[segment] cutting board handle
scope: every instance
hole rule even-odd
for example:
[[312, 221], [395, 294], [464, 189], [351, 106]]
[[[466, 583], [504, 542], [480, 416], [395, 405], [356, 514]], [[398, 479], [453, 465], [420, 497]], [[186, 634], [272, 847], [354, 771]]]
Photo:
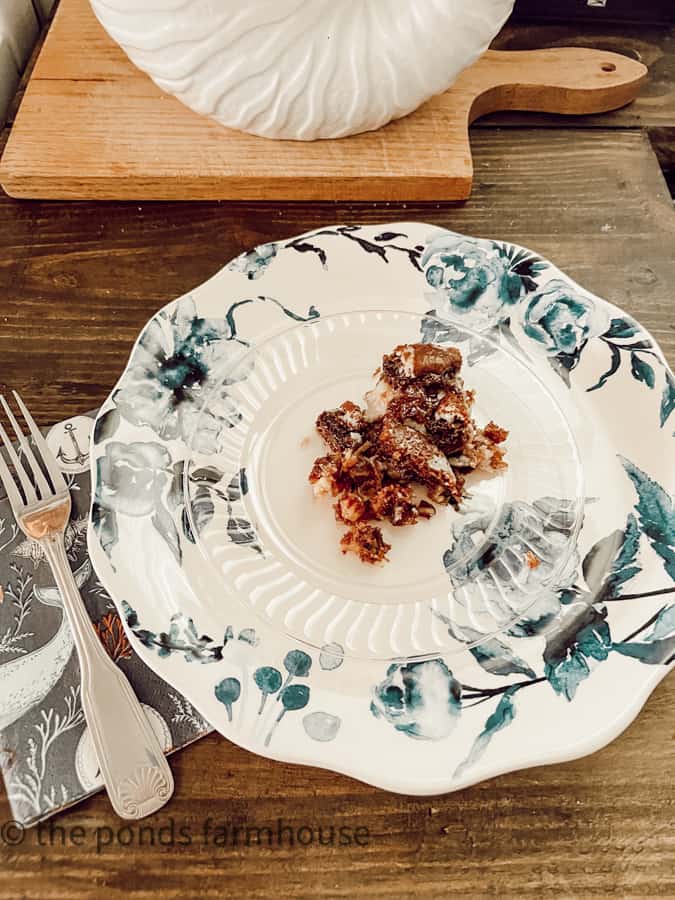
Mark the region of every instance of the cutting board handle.
[[512, 110], [578, 115], [602, 113], [621, 107], [635, 99], [649, 71], [642, 63], [620, 54], [596, 49], [566, 47], [527, 51], [488, 51], [470, 71], [474, 100], [468, 112], [468, 123], [490, 112]]

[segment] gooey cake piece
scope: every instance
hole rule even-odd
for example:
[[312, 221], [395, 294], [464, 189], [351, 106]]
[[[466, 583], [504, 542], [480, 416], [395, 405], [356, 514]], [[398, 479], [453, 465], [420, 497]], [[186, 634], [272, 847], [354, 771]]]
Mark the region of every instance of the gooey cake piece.
[[348, 400], [335, 410], [322, 412], [316, 420], [316, 429], [332, 451], [341, 452], [349, 449], [353, 450], [363, 443], [363, 431], [366, 426], [366, 421], [362, 410], [358, 405]]
[[365, 395], [366, 410], [365, 415], [368, 422], [376, 421], [392, 410], [394, 403], [399, 405], [400, 415], [420, 421], [420, 417], [429, 413], [429, 407], [437, 397], [439, 391], [454, 384], [462, 365], [462, 357], [458, 348], [447, 348], [429, 344], [407, 344], [399, 346], [391, 353], [384, 356], [381, 368], [374, 374], [379, 378], [375, 387]]
[[416, 480], [434, 490], [439, 489], [448, 495], [457, 504], [461, 498], [461, 487], [446, 456], [429, 437], [411, 426], [402, 423], [387, 415], [384, 420], [379, 440], [380, 446], [387, 458], [392, 459], [395, 465], [414, 472]]
[[460, 372], [462, 361], [461, 351], [453, 347], [448, 348], [430, 344], [407, 344], [396, 347], [394, 351], [383, 358], [382, 367], [382, 377], [394, 388], [401, 388], [413, 381], [429, 386], [434, 384], [441, 385], [447, 382]]
[[[457, 348], [426, 344], [402, 344], [383, 357], [375, 387], [365, 395], [365, 409], [350, 401], [319, 415], [315, 426], [331, 452], [316, 460], [309, 477], [316, 496], [332, 496], [336, 519], [348, 528], [339, 544], [343, 553], [354, 553], [366, 564], [385, 563], [390, 548], [376, 522], [386, 522], [404, 528], [436, 514], [435, 504], [459, 506], [463, 497], [465, 478], [471, 471], [492, 472], [506, 467], [503, 444], [509, 433], [492, 422], [480, 430], [471, 416], [475, 392], [465, 389], [461, 376], [462, 356]], [[419, 490], [425, 491], [429, 500], [419, 499]]]

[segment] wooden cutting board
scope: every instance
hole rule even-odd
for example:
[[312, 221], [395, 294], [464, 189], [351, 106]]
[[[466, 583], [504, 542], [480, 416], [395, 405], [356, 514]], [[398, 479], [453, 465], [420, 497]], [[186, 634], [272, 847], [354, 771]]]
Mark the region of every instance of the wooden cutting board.
[[473, 172], [468, 125], [482, 114], [502, 110], [522, 110], [579, 115], [613, 110], [634, 100], [647, 73], [645, 65], [610, 52], [573, 48], [512, 52], [488, 51], [476, 64], [462, 74], [454, 86], [407, 117], [375, 132], [337, 140], [308, 143], [264, 139], [229, 130], [185, 108], [179, 101], [161, 92], [148, 77], [136, 69], [100, 26], [86, 0], [62, 0], [34, 71], [0, 164], [0, 182], [10, 196], [26, 198], [106, 199], [369, 200], [465, 200], [471, 193]]

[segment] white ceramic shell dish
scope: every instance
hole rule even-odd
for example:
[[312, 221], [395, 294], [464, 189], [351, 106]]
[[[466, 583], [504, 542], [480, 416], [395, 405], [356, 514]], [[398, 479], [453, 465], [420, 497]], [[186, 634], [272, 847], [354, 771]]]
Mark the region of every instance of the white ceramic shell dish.
[[460, 72], [483, 53], [512, 10], [513, 0], [330, 0], [257, 0], [247, 4], [226, 0], [90, 0], [102, 25], [133, 61], [161, 87], [201, 114], [211, 116], [223, 125], [269, 138], [304, 140], [341, 137], [375, 129], [409, 113], [431, 97], [449, 88]]

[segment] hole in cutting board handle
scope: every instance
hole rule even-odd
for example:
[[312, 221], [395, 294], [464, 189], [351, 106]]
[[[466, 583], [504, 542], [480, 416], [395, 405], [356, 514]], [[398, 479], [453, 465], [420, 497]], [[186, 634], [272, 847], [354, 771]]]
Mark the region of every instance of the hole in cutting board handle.
[[607, 72], [615, 72], [617, 68], [615, 64], [610, 62], [606, 62], [601, 65], [602, 71]]

